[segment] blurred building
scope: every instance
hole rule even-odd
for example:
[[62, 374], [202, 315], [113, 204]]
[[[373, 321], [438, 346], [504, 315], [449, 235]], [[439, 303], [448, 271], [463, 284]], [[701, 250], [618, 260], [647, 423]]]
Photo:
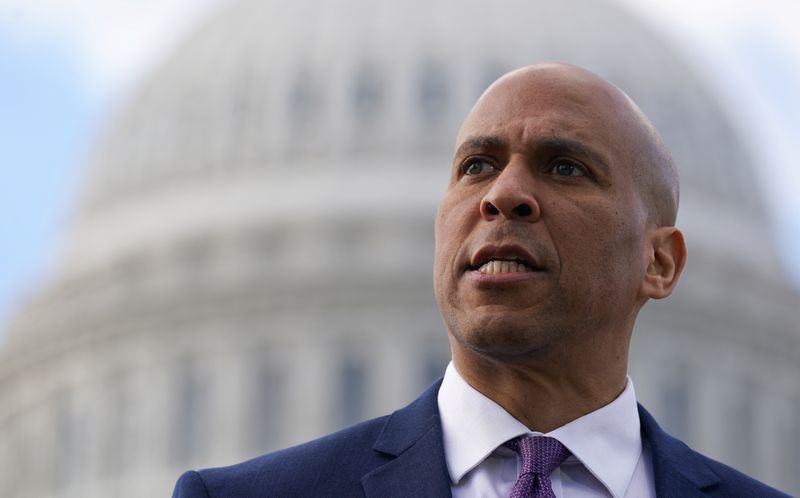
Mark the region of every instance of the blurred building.
[[450, 352], [432, 294], [433, 217], [448, 175], [452, 145], [459, 122], [488, 83], [508, 69], [552, 58], [584, 65], [626, 89], [662, 131], [679, 164], [683, 185], [680, 223], [689, 241], [689, 264], [673, 298], [647, 306], [635, 335], [631, 368], [640, 400], [673, 432], [704, 452], [800, 495], [800, 328], [796, 319], [800, 298], [790, 287], [779, 264], [756, 180], [763, 171], [701, 77], [657, 34], [614, 3], [594, 1], [354, 0], [336, 2], [244, 0], [228, 7], [186, 41], [173, 57], [148, 79], [114, 120], [97, 150], [58, 271], [15, 317], [0, 355], [0, 497], [166, 497], [179, 473], [186, 468], [232, 463], [401, 406], [442, 373]]

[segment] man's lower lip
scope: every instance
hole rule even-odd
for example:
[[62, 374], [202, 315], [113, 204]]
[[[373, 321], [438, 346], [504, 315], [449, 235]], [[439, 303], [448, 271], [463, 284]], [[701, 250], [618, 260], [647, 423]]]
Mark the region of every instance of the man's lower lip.
[[492, 284], [499, 284], [521, 282], [528, 281], [540, 278], [544, 271], [538, 271], [517, 272], [497, 273], [490, 274], [482, 273], [477, 270], [468, 270], [466, 273], [466, 277], [470, 280], [481, 283]]

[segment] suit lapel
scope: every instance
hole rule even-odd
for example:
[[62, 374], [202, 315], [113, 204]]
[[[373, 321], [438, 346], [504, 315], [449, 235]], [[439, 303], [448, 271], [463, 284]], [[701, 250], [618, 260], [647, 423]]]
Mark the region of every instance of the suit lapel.
[[702, 490], [720, 482], [719, 477], [712, 471], [708, 467], [698, 454], [680, 441], [670, 436], [661, 429], [650, 414], [639, 404], [639, 411], [643, 441], [648, 444], [651, 450], [656, 494], [659, 498], [667, 498], [702, 497], [706, 495]]
[[[438, 409], [437, 396], [441, 380], [426, 390], [418, 399], [408, 406], [396, 412], [389, 418], [372, 449], [395, 458], [363, 476], [361, 482], [367, 498], [450, 497], [450, 481], [445, 461], [441, 425]], [[699, 455], [683, 443], [664, 432], [646, 410], [639, 404], [639, 411], [643, 441], [649, 445], [651, 451], [656, 492], [659, 498], [690, 498], [707, 496], [702, 490], [720, 482], [719, 477], [711, 471]]]
[[450, 497], [450, 483], [444, 454], [441, 425], [438, 410], [437, 396], [441, 380], [430, 387], [412, 404], [394, 413], [387, 422], [372, 449], [396, 458], [366, 474], [361, 480], [365, 494], [368, 498], [417, 497]]

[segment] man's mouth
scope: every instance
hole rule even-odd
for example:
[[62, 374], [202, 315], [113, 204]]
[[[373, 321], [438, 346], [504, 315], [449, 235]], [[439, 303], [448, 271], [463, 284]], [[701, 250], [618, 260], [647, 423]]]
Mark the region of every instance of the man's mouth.
[[517, 245], [486, 245], [480, 249], [473, 255], [468, 269], [472, 271], [476, 271], [482, 274], [489, 275], [512, 273], [525, 273], [542, 271], [545, 269], [540, 267], [532, 255], [522, 247]]
[[476, 270], [483, 274], [513, 273], [521, 273], [535, 271], [530, 266], [523, 261], [514, 259], [515, 260], [510, 260], [492, 259], [483, 264]]

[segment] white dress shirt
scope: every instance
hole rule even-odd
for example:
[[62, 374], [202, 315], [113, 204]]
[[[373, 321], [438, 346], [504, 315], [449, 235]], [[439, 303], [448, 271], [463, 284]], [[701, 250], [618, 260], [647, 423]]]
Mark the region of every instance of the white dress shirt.
[[[546, 434], [562, 443], [573, 454], [550, 476], [554, 494], [559, 498], [611, 497], [616, 498], [656, 498], [649, 450], [642, 444], [636, 400], [632, 381], [629, 377], [623, 393], [607, 405]], [[542, 435], [531, 431], [500, 406], [470, 386], [450, 362], [438, 394], [438, 405], [441, 417], [445, 455], [450, 478], [453, 498], [471, 498], [508, 497], [518, 477], [517, 454], [501, 444], [520, 435]]]

